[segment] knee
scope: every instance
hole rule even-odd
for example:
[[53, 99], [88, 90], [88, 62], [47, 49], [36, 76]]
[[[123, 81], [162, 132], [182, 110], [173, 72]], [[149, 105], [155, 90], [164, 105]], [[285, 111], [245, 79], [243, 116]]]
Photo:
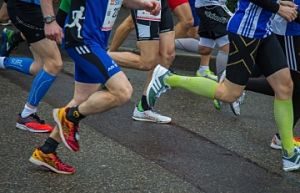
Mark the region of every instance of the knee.
[[162, 60], [164, 63], [164, 64], [168, 65], [167, 64], [171, 65], [173, 62], [175, 58], [175, 49], [171, 49], [165, 52], [161, 53], [160, 53]]
[[182, 22], [186, 29], [188, 29], [192, 27], [194, 23], [194, 21], [193, 17], [188, 17], [190, 18], [187, 18], [183, 21]]
[[212, 49], [207, 47], [201, 46], [199, 46], [199, 51], [200, 55], [210, 55], [212, 51]]
[[118, 106], [122, 105], [126, 103], [130, 100], [131, 97], [133, 92], [133, 88], [132, 88], [131, 84], [129, 84], [127, 85], [121, 89], [120, 89], [116, 95], [117, 100], [117, 104]]
[[283, 78], [279, 84], [277, 84], [275, 89], [274, 89], [276, 96], [280, 99], [286, 99], [291, 97], [293, 92], [293, 80], [292, 82], [291, 78], [286, 77], [284, 78]]
[[45, 68], [47, 71], [48, 72], [55, 75], [59, 73], [62, 69], [63, 67], [63, 63], [61, 59], [62, 58], [53, 58], [45, 60]]

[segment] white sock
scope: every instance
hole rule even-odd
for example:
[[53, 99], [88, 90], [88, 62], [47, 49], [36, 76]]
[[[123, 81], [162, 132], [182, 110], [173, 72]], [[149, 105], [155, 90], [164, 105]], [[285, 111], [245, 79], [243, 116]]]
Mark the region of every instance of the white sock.
[[202, 73], [208, 69], [209, 69], [209, 66], [204, 65], [206, 66], [201, 66], [201, 64], [198, 71], [201, 73]]
[[37, 107], [33, 107], [33, 108], [29, 106], [26, 104], [25, 104], [24, 108], [21, 114], [22, 119], [23, 118], [27, 117], [32, 114], [37, 112]]
[[0, 57], [0, 69], [5, 69], [4, 62], [5, 57]]
[[175, 39], [175, 46], [177, 49], [181, 49], [189, 52], [193, 52], [199, 54], [199, 40], [192, 38], [178, 38], [180, 39]]

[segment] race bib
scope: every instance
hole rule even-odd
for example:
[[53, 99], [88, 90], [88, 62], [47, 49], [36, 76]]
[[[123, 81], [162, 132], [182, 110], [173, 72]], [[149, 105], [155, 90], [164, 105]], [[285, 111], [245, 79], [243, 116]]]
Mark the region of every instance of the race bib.
[[[137, 13], [136, 19], [142, 20], [153, 21], [160, 21], [161, 19], [161, 10], [158, 15], [154, 16], [155, 15], [150, 14], [150, 12], [143, 10], [138, 10]], [[156, 1], [160, 3], [161, 6], [161, 1], [162, 0], [158, 0]]]
[[112, 28], [118, 15], [118, 13], [120, 9], [122, 4], [122, 0], [109, 0], [107, 6], [106, 10], [105, 17], [103, 24], [101, 28], [102, 31], [108, 31], [112, 30]]

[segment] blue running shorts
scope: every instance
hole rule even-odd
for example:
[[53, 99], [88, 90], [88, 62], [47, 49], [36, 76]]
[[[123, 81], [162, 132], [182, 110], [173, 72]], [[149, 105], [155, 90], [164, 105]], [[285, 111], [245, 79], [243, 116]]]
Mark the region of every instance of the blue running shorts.
[[75, 81], [83, 83], [96, 83], [105, 84], [112, 76], [121, 71], [120, 67], [118, 66], [101, 46], [96, 46], [81, 45], [74, 47], [68, 48], [66, 49], [69, 55], [75, 63]]

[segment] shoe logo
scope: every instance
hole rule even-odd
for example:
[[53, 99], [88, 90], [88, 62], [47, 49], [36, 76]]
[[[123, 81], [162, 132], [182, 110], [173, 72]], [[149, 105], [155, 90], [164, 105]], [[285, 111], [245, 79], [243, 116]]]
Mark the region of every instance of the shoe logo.
[[79, 112], [78, 111], [74, 111], [73, 114], [73, 115], [75, 118], [79, 118], [80, 116]]
[[78, 132], [77, 131], [75, 134], [75, 138], [78, 142], [80, 138], [80, 136]]

